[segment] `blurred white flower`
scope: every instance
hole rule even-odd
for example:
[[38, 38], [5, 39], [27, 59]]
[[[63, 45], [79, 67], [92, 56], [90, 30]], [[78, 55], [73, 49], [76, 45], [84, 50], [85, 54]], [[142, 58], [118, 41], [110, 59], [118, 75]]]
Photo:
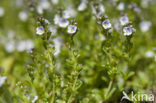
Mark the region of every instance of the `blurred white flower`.
[[81, 1], [80, 5], [78, 7], [78, 11], [84, 11], [87, 7], [87, 1]]
[[123, 11], [125, 7], [125, 5], [122, 1], [121, 4], [120, 2], [117, 8], [119, 11]]
[[67, 32], [70, 34], [72, 34], [76, 33], [77, 29], [78, 28], [74, 25], [69, 25], [68, 28]]
[[113, 25], [115, 30], [118, 31], [119, 31], [120, 27], [120, 24], [118, 20], [113, 20]]
[[23, 0], [16, 0], [16, 5], [20, 7], [21, 6], [23, 5]]
[[42, 14], [43, 14], [43, 8], [39, 6], [37, 6], [36, 9], [37, 13]]
[[69, 7], [69, 8], [65, 10], [62, 12], [63, 16], [63, 18], [67, 19], [71, 17], [75, 17], [77, 15], [76, 12], [73, 7]]
[[131, 27], [124, 27], [123, 29], [124, 35], [128, 35], [128, 36], [133, 34], [133, 31]]
[[44, 20], [44, 24], [50, 24], [50, 22], [46, 19], [42, 19]]
[[17, 44], [17, 50], [20, 52], [24, 52], [22, 51], [28, 50], [28, 51], [32, 49], [33, 47], [34, 49], [34, 45], [32, 41], [33, 40], [24, 40], [26, 41], [21, 41], [18, 43]]
[[17, 43], [17, 49], [19, 52], [23, 52], [25, 50], [26, 46], [25, 41], [20, 41], [22, 42]]
[[63, 18], [67, 19], [70, 18], [70, 12], [67, 10], [65, 10], [61, 13], [63, 14]]
[[111, 24], [109, 20], [107, 19], [102, 22], [102, 27], [103, 25], [104, 29], [108, 29], [111, 28]]
[[34, 44], [32, 40], [26, 40], [25, 43], [26, 44], [25, 48], [26, 50], [30, 50], [34, 48]]
[[43, 9], [49, 9], [50, 7], [50, 2], [49, 4], [48, 0], [41, 0], [41, 2], [39, 2], [39, 6]]
[[1, 76], [0, 74], [0, 86], [1, 88], [7, 78], [6, 76]]
[[40, 35], [44, 34], [44, 27], [42, 26], [38, 27], [36, 29], [36, 34]]
[[98, 7], [98, 8], [102, 14], [103, 13], [105, 12], [105, 9], [103, 5], [101, 3]]
[[58, 4], [59, 0], [52, 0], [50, 1], [54, 4]]
[[142, 21], [139, 25], [142, 32], [145, 32], [149, 30], [152, 24], [150, 21]]
[[13, 39], [15, 32], [12, 30], [8, 30], [7, 35], [9, 39]]
[[15, 49], [15, 41], [12, 41], [8, 42], [5, 46], [5, 50], [9, 53], [13, 52]]
[[48, 30], [51, 32], [51, 35], [56, 35], [57, 31], [57, 28], [54, 26], [50, 26]]
[[121, 25], [125, 25], [129, 23], [129, 20], [127, 16], [122, 16], [120, 19], [120, 21]]
[[92, 9], [92, 13], [96, 15], [97, 18], [100, 18], [101, 16], [105, 11], [105, 9], [103, 5], [101, 4], [100, 4], [96, 6], [95, 7], [93, 1], [91, 4]]
[[141, 5], [143, 8], [147, 8], [149, 5], [149, 1], [151, 0], [141, 0]]
[[62, 46], [61, 38], [58, 37], [53, 40], [55, 48], [55, 52], [54, 55], [57, 56], [60, 52], [61, 44]]
[[38, 96], [34, 96], [34, 100], [33, 98], [32, 103], [34, 103], [38, 100]]
[[154, 57], [154, 53], [151, 51], [147, 51], [145, 54], [145, 55], [147, 58], [151, 58]]
[[60, 17], [57, 13], [54, 17], [54, 24], [58, 25], [60, 20]]
[[25, 11], [21, 11], [18, 16], [21, 21], [26, 21], [28, 18], [28, 13]]
[[69, 25], [69, 21], [67, 19], [63, 18], [62, 17], [59, 21], [59, 25], [61, 28], [65, 28]]
[[137, 7], [135, 7], [134, 10], [135, 12], [140, 13], [141, 11], [141, 9]]
[[0, 16], [1, 18], [4, 14], [4, 10], [1, 6], [0, 8]]

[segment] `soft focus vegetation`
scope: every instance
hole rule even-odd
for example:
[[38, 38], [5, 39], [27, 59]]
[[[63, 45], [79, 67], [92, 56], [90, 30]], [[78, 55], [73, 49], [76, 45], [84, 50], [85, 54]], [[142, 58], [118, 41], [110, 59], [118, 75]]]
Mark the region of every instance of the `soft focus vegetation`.
[[0, 0], [0, 103], [120, 103], [130, 103], [127, 99], [122, 100], [123, 92], [124, 90], [129, 96], [132, 90], [135, 93], [144, 93], [148, 94], [151, 93], [156, 95], [156, 16], [156, 0]]

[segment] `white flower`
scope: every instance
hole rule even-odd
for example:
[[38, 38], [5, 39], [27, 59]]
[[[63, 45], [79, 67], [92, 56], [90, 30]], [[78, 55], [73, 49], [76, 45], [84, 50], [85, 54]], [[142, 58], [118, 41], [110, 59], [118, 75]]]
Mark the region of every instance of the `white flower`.
[[46, 19], [42, 19], [44, 20], [44, 24], [50, 24], [50, 22]]
[[149, 30], [152, 24], [150, 21], [142, 21], [139, 25], [142, 32], [145, 32]]
[[28, 15], [26, 11], [21, 11], [18, 16], [20, 17], [18, 18], [22, 21], [26, 21], [28, 17]]
[[145, 54], [145, 55], [147, 58], [151, 58], [154, 57], [154, 53], [151, 51], [147, 51]]
[[111, 24], [109, 20], [107, 19], [102, 22], [102, 27], [103, 25], [104, 29], [108, 29], [111, 28]]
[[50, 2], [49, 4], [48, 0], [41, 0], [41, 2], [39, 2], [39, 6], [43, 9], [49, 9], [50, 7]]
[[59, 0], [52, 0], [50, 1], [54, 4], [58, 4]]
[[51, 35], [56, 35], [57, 31], [57, 28], [54, 26], [50, 26], [48, 30], [51, 32]]
[[32, 103], [35, 103], [37, 101], [38, 97], [39, 96], [34, 96], [34, 100], [33, 98]]
[[87, 7], [87, 6], [86, 2], [84, 2], [82, 1], [78, 7], [78, 11], [84, 11]]
[[25, 41], [22, 41], [17, 44], [17, 49], [19, 52], [23, 52], [25, 49], [25, 45], [26, 47]]
[[3, 76], [0, 76], [0, 87], [3, 85], [7, 77], [5, 76], [1, 77]]
[[60, 17], [57, 13], [54, 17], [54, 24], [58, 25], [60, 20]]
[[93, 14], [95, 14], [97, 18], [100, 18], [101, 16], [105, 11], [105, 9], [103, 5], [101, 4], [99, 5], [94, 7], [93, 5], [92, 10]]
[[59, 21], [59, 26], [63, 28], [65, 28], [69, 25], [69, 21], [66, 19], [65, 18], [61, 18]]
[[55, 48], [55, 52], [54, 55], [57, 56], [60, 52], [61, 44], [62, 46], [61, 38], [57, 37], [59, 38], [56, 38], [53, 40]]
[[1, 6], [0, 8], [0, 16], [1, 18], [4, 14], [4, 10]]
[[105, 12], [105, 9], [103, 5], [101, 3], [98, 7], [98, 8], [102, 14], [103, 13]]
[[42, 14], [43, 14], [43, 8], [41, 6], [37, 6], [36, 9], [37, 13]]
[[9, 53], [13, 52], [15, 49], [15, 41], [12, 41], [8, 42], [5, 46], [5, 50]]
[[72, 34], [76, 33], [77, 29], [78, 28], [74, 25], [69, 25], [68, 28], [67, 32], [70, 34]]
[[132, 35], [133, 31], [131, 27], [124, 27], [123, 29], [124, 35]]
[[120, 21], [121, 25], [125, 25], [129, 23], [129, 20], [127, 16], [124, 16], [120, 18]]
[[7, 35], [9, 39], [13, 39], [13, 38], [15, 34], [16, 33], [12, 30], [8, 30]]
[[62, 15], [62, 17], [66, 19], [67, 19], [71, 17], [75, 17], [77, 15], [76, 12], [73, 7], [68, 7], [67, 9], [62, 12], [63, 17]]
[[141, 0], [141, 5], [143, 8], [147, 8], [149, 5], [149, 1], [151, 0]]
[[135, 7], [134, 10], [135, 12], [140, 13], [141, 11], [141, 9], [137, 7]]
[[118, 31], [119, 31], [120, 24], [118, 20], [113, 20], [113, 25], [115, 30]]
[[44, 27], [42, 26], [38, 27], [36, 29], [36, 34], [40, 35], [44, 34]]
[[70, 12], [67, 10], [65, 10], [61, 13], [63, 14], [63, 18], [67, 19], [70, 18]]
[[121, 4], [120, 2], [117, 8], [118, 10], [123, 11], [125, 7], [125, 5], [122, 1]]
[[25, 48], [26, 50], [30, 50], [34, 48], [34, 44], [32, 40], [26, 40], [25, 43], [26, 44]]

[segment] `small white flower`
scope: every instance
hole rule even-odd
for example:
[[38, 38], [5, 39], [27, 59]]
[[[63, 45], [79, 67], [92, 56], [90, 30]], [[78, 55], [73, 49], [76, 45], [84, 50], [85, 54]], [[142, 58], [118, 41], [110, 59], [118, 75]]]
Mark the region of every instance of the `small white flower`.
[[33, 98], [32, 103], [35, 103], [37, 101], [38, 97], [39, 96], [34, 96], [34, 100]]
[[50, 1], [54, 4], [58, 4], [59, 0], [52, 0]]
[[54, 24], [58, 25], [60, 20], [60, 17], [57, 13], [54, 17]]
[[135, 12], [140, 13], [141, 11], [141, 9], [137, 7], [135, 7], [134, 10]]
[[12, 41], [8, 42], [5, 46], [5, 50], [9, 53], [13, 52], [15, 49], [15, 41]]
[[50, 26], [48, 30], [51, 32], [51, 35], [56, 35], [57, 31], [57, 28], [54, 26]]
[[69, 34], [73, 34], [76, 33], [77, 29], [78, 28], [74, 25], [69, 25], [68, 28], [68, 32]]
[[98, 7], [98, 8], [102, 14], [103, 13], [105, 12], [105, 9], [103, 5], [101, 3]]
[[145, 32], [149, 30], [152, 24], [150, 21], [142, 21], [139, 25], [142, 32]]
[[147, 58], [151, 58], [154, 57], [154, 53], [151, 51], [147, 51], [145, 54], [145, 55]]
[[119, 31], [120, 24], [118, 20], [113, 20], [113, 25], [115, 30], [118, 31]]
[[1, 6], [0, 8], [0, 16], [1, 18], [4, 14], [4, 10]]
[[79, 6], [78, 7], [78, 11], [84, 11], [87, 7], [87, 6], [86, 2], [81, 2]]
[[1, 77], [3, 76], [0, 76], [0, 87], [3, 85], [7, 77], [5, 76]]
[[42, 14], [43, 14], [43, 8], [41, 6], [37, 6], [36, 9], [37, 13]]
[[18, 18], [22, 21], [26, 21], [28, 17], [28, 15], [26, 11], [21, 11], [18, 16], [20, 17]]
[[50, 22], [46, 19], [42, 19], [44, 20], [44, 24], [50, 24]]
[[75, 17], [77, 15], [75, 9], [72, 7], [68, 7], [67, 9], [62, 12], [62, 17], [66, 19], [70, 18], [71, 17]]
[[34, 48], [34, 44], [32, 40], [27, 40], [25, 41], [26, 45], [25, 49], [28, 50], [30, 50]]
[[17, 45], [17, 49], [19, 52], [23, 52], [26, 48], [26, 44], [25, 41], [20, 41]]
[[57, 56], [60, 52], [61, 44], [62, 46], [61, 38], [57, 37], [59, 38], [56, 38], [53, 40], [55, 48], [56, 51], [55, 51], [54, 55]]
[[69, 21], [67, 19], [63, 18], [62, 17], [59, 21], [59, 25], [61, 28], [65, 28], [69, 25]]
[[125, 7], [125, 5], [122, 1], [121, 4], [120, 2], [117, 8], [119, 11], [123, 11]]
[[133, 31], [131, 27], [124, 27], [123, 29], [124, 35], [132, 35]]
[[127, 16], [124, 16], [120, 18], [120, 21], [121, 25], [125, 25], [129, 23], [129, 20]]
[[39, 6], [43, 9], [45, 10], [50, 8], [50, 2], [49, 4], [48, 0], [41, 0], [41, 2], [39, 2]]
[[8, 30], [7, 35], [9, 39], [13, 39], [14, 35], [15, 37], [15, 32], [12, 30]]
[[65, 10], [61, 13], [63, 14], [63, 18], [67, 19], [70, 18], [70, 12], [67, 10]]
[[108, 29], [111, 28], [111, 24], [109, 20], [107, 19], [102, 22], [102, 27], [103, 25], [104, 29]]
[[42, 26], [38, 27], [36, 29], [36, 34], [40, 35], [44, 34], [44, 27]]

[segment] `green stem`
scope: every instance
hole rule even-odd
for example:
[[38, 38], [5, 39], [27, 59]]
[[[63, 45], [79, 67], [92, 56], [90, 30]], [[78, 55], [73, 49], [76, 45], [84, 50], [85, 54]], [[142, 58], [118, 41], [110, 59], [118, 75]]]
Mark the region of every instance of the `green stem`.
[[112, 79], [109, 83], [109, 85], [105, 95], [106, 98], [112, 86], [113, 82]]

